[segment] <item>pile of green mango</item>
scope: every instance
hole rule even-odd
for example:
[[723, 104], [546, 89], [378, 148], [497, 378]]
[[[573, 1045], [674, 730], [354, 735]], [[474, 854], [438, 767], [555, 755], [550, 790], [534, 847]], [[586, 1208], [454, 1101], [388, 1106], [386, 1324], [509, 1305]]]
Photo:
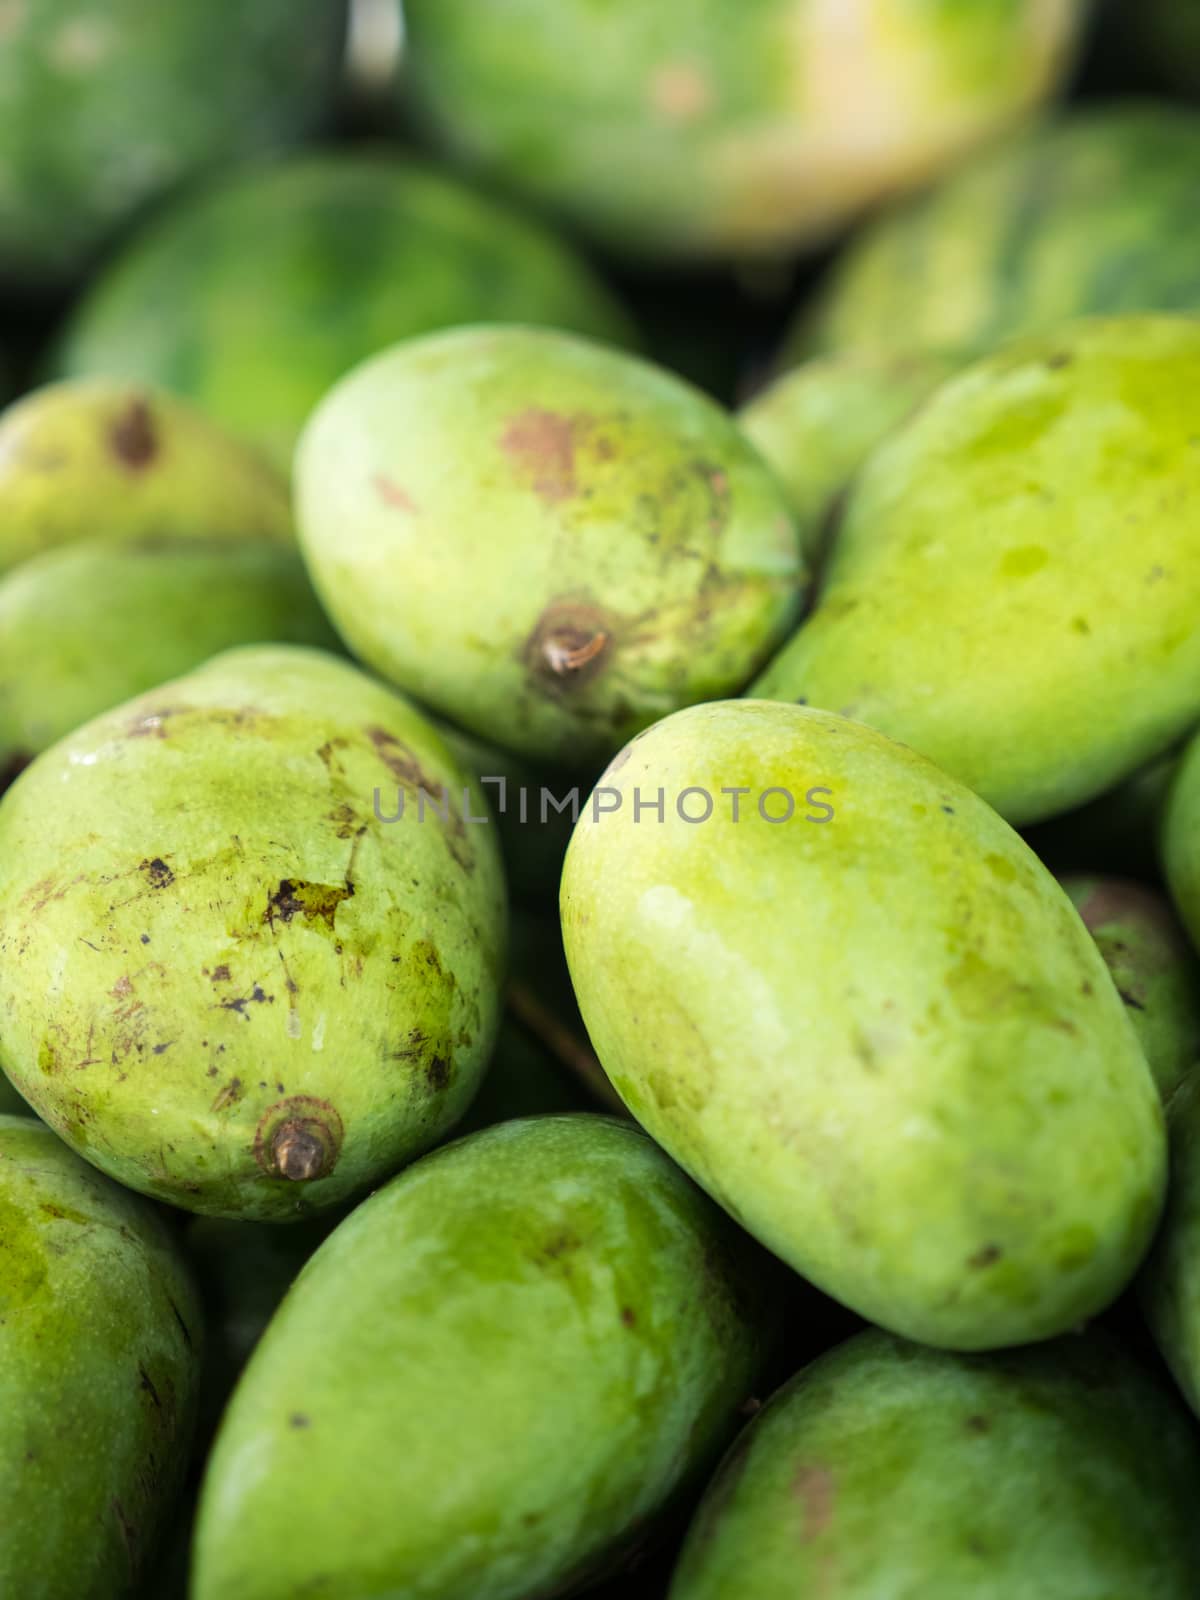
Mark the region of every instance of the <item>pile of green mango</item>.
[[0, 1600], [1195, 1600], [1200, 1593], [1200, 279], [1190, 3], [1122, 13], [1080, 0], [505, 0], [271, 0], [238, 9], [111, 0], [0, 0], [0, 1086]]

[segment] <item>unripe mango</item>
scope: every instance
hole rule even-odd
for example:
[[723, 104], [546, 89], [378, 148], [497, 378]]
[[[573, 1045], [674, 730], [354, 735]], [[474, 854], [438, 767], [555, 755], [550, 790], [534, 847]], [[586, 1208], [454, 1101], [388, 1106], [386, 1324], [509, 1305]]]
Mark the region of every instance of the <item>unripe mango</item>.
[[965, 1357], [923, 1349], [872, 1330], [853, 1339], [800, 1372], [756, 1417], [731, 1451], [696, 1516], [670, 1589], [670, 1600], [959, 1600], [1192, 1600], [1200, 1587], [1200, 1450], [1183, 1408], [1109, 1336], [1093, 1333], [999, 1356]]
[[46, 549], [92, 537], [261, 537], [290, 542], [293, 536], [286, 480], [251, 450], [229, 438], [186, 403], [157, 390], [96, 378], [69, 380], [37, 390], [9, 406], [0, 417], [0, 572]]
[[1168, 749], [1200, 716], [1200, 398], [1200, 322], [1182, 317], [1127, 317], [1070, 324], [1053, 334], [1021, 339], [947, 383], [874, 454], [850, 496], [815, 609], [749, 692], [840, 711], [909, 744], [972, 788], [1015, 824], [1032, 822], [1082, 803]]
[[243, 644], [277, 641], [337, 648], [336, 639], [315, 598], [296, 549], [266, 539], [181, 539], [145, 536], [127, 541], [93, 540], [49, 551], [0, 578], [0, 775], [17, 773], [33, 756], [103, 711], [195, 668], [220, 651]]
[[1200, 1069], [1192, 1069], [1172, 1098], [1168, 1108], [1171, 1162], [1171, 1183], [1163, 1224], [1139, 1284], [1140, 1294], [1146, 1317], [1162, 1355], [1193, 1410], [1200, 1416]]
[[154, 1207], [118, 1187], [70, 1152], [47, 1127], [29, 1118], [0, 1116], [0, 1541], [0, 1593], [27, 1600], [125, 1600], [144, 1573], [173, 1510], [186, 1467], [195, 1411], [202, 1341], [199, 1305], [178, 1248]]
[[681, 705], [739, 691], [781, 643], [798, 612], [805, 570], [785, 501], [769, 470], [718, 405], [677, 377], [638, 358], [566, 334], [528, 328], [467, 327], [401, 344], [360, 366], [330, 392], [309, 423], [296, 458], [297, 521], [313, 581], [343, 639], [373, 668], [459, 725], [532, 759], [565, 764], [601, 763], [637, 730]]
[[565, 865], [561, 901], [566, 951], [583, 1018], [600, 1061], [634, 1117], [750, 1232], [818, 1286], [874, 1322], [927, 1343], [962, 1349], [994, 1348], [1049, 1337], [1094, 1316], [1121, 1291], [1146, 1251], [1160, 1208], [1166, 1166], [1162, 1108], [1136, 1036], [1102, 958], [1063, 891], [1029, 849], [983, 801], [909, 749], [836, 715], [766, 702], [735, 701], [688, 709], [647, 730], [614, 760], [575, 829]]
[[1077, 875], [1060, 880], [1095, 940], [1130, 1017], [1164, 1101], [1168, 1100], [1191, 1067], [1200, 1059], [1200, 963], [1169, 903], [1159, 892], [1128, 880]]
[[[197, 671], [98, 718], [33, 762], [0, 802], [0, 1051], [5, 1069], [32, 1105], [81, 1154], [131, 1187], [200, 1212], [268, 1219], [328, 1208], [357, 1193], [441, 1138], [468, 1107], [488, 1057], [497, 1025], [504, 960], [505, 902], [493, 828], [465, 822], [486, 816], [482, 799], [428, 724], [408, 703], [335, 657], [298, 647], [258, 646], [227, 652]], [[419, 790], [432, 797], [422, 816]]]
[[425, 1600], [531, 1600], [569, 1592], [642, 1536], [719, 1449], [760, 1372], [771, 1328], [762, 1258], [638, 1129], [586, 1113], [513, 1122], [470, 1136], [422, 1160], [351, 1213], [306, 1265], [256, 1350], [231, 1403], [207, 1469], [196, 1536], [193, 1600], [339, 1600], [351, 1596], [420, 1595]]

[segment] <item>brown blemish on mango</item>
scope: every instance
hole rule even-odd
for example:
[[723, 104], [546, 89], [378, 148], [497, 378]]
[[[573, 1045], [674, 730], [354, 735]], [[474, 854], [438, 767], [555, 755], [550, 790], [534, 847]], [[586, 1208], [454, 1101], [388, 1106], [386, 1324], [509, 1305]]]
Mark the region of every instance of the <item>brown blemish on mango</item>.
[[325, 884], [296, 879], [283, 879], [269, 897], [263, 920], [273, 926], [278, 922], [288, 924], [297, 916], [310, 923], [323, 923], [331, 932], [334, 928], [336, 913], [340, 904], [354, 896], [354, 885], [348, 881], [341, 885]]
[[265, 1174], [294, 1182], [308, 1182], [327, 1176], [336, 1165], [344, 1137], [343, 1119], [328, 1100], [301, 1095], [287, 1098], [269, 1107], [260, 1120], [255, 1134], [254, 1147], [255, 1160]]
[[510, 420], [500, 440], [500, 447], [529, 483], [535, 493], [547, 504], [552, 505], [574, 498], [578, 491], [575, 470], [575, 453], [578, 421], [545, 408], [530, 407]]
[[145, 398], [135, 397], [111, 425], [109, 431], [109, 442], [112, 453], [122, 466], [135, 473], [143, 471], [152, 464], [158, 454], [159, 444], [152, 414]]
[[596, 606], [574, 600], [552, 601], [544, 610], [525, 644], [523, 657], [534, 683], [543, 691], [558, 696], [589, 683], [603, 671], [611, 658], [615, 642], [613, 620]]
[[376, 473], [373, 479], [373, 485], [381, 501], [388, 506], [411, 514], [416, 512], [418, 508], [410, 495], [400, 486], [383, 473]]

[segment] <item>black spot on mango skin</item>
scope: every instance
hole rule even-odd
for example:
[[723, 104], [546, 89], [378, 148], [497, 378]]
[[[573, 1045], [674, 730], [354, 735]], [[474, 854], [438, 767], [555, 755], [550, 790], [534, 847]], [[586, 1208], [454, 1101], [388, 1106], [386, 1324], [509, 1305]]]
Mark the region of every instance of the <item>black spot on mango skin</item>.
[[152, 889], [162, 889], [170, 886], [175, 880], [175, 875], [162, 858], [156, 857], [152, 859], [144, 859], [139, 865], [139, 869], [146, 877]]
[[248, 1005], [255, 1004], [274, 1003], [274, 996], [266, 994], [259, 984], [255, 984], [249, 995], [237, 997], [219, 1002], [219, 1008], [237, 1012], [239, 1015], [246, 1016]]
[[135, 473], [143, 471], [153, 463], [159, 453], [159, 443], [153, 417], [145, 398], [135, 397], [110, 426], [108, 439], [111, 453], [124, 468]]
[[994, 1243], [988, 1243], [968, 1259], [968, 1266], [977, 1270], [981, 1270], [993, 1265], [1000, 1260], [1003, 1254], [1002, 1248]]
[[441, 1092], [446, 1088], [450, 1080], [450, 1066], [448, 1060], [440, 1055], [435, 1055], [429, 1063], [426, 1069], [426, 1076], [431, 1087], [436, 1092]]
[[264, 920], [273, 926], [276, 922], [289, 923], [298, 916], [310, 923], [323, 923], [329, 930], [333, 930], [338, 906], [356, 893], [353, 884], [348, 881], [340, 885], [323, 884], [296, 879], [283, 879], [268, 899]]

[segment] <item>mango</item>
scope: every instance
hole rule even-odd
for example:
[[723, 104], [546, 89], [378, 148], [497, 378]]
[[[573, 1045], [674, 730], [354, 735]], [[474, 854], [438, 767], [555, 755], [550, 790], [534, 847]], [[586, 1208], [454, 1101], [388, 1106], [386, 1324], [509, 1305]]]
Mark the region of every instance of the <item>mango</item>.
[[1002, 1355], [964, 1357], [922, 1349], [873, 1330], [856, 1337], [797, 1374], [755, 1418], [732, 1449], [695, 1518], [669, 1591], [670, 1600], [795, 1600], [800, 1595], [843, 1600], [1049, 1600], [1191, 1600], [1200, 1585], [1200, 1445], [1171, 1395], [1109, 1336], [1094, 1333]]
[[304, 431], [296, 462], [296, 518], [313, 581], [344, 641], [370, 666], [464, 728], [536, 761], [567, 765], [602, 763], [637, 730], [679, 706], [740, 690], [783, 641], [798, 612], [805, 571], [786, 505], [772, 476], [720, 406], [678, 378], [639, 359], [566, 334], [528, 328], [472, 327], [406, 342], [361, 365], [330, 392]]
[[1091, 799], [1171, 747], [1200, 717], [1200, 447], [1200, 321], [1163, 316], [1098, 319], [1018, 341], [947, 383], [873, 455], [851, 494], [813, 612], [748, 692], [838, 710], [911, 745], [981, 795], [1014, 824], [1032, 823]]
[[780, 375], [738, 412], [739, 425], [776, 474], [786, 492], [807, 559], [814, 565], [822, 552], [842, 496], [871, 453], [961, 364], [953, 356], [922, 351], [913, 353], [849, 353], [808, 362]]
[[27, 1600], [125, 1600], [152, 1560], [182, 1485], [195, 1411], [202, 1332], [197, 1296], [174, 1239], [153, 1207], [119, 1188], [69, 1151], [47, 1127], [27, 1117], [0, 1116], [0, 1497], [0, 1592]]
[[1168, 1104], [1172, 1179], [1163, 1224], [1138, 1285], [1141, 1303], [1149, 1326], [1162, 1355], [1191, 1408], [1200, 1416], [1200, 1067], [1188, 1074]]
[[811, 0], [658, 0], [654, 5], [596, 4], [594, 0], [509, 0], [499, 8], [462, 0], [406, 0], [406, 56], [398, 87], [404, 110], [453, 156], [497, 186], [521, 193], [614, 249], [647, 258], [778, 258], [827, 240], [882, 198], [925, 183], [981, 141], [998, 135], [1053, 95], [1070, 67], [1088, 10], [1084, 0], [837, 0], [820, 5]]
[[466, 1138], [422, 1160], [358, 1207], [307, 1263], [248, 1364], [207, 1467], [196, 1534], [192, 1600], [342, 1600], [346, 1596], [420, 1595], [425, 1600], [537, 1600], [570, 1591], [642, 1537], [720, 1450], [756, 1380], [772, 1338], [770, 1274], [757, 1254], [639, 1129], [584, 1113], [513, 1121]]
[[293, 538], [287, 482], [251, 450], [227, 437], [188, 405], [161, 392], [103, 378], [70, 380], [37, 389], [0, 413], [0, 572], [52, 547], [94, 537], [262, 537], [290, 543]]
[[313, 594], [297, 550], [266, 540], [143, 538], [126, 541], [93, 540], [48, 551], [0, 578], [0, 772], [15, 775], [37, 754], [96, 715], [196, 667], [224, 649], [264, 640], [337, 648], [336, 638]]
[[1161, 1206], [1166, 1156], [1161, 1104], [1136, 1035], [1098, 950], [1064, 892], [1029, 849], [982, 800], [909, 749], [837, 715], [768, 702], [732, 701], [688, 709], [655, 725], [619, 753], [581, 814], [569, 848], [560, 892], [565, 948], [583, 1019], [602, 1066], [636, 1120], [751, 1234], [836, 1300], [894, 1332], [937, 1346], [984, 1350], [1051, 1337], [1100, 1312], [1127, 1284], [1148, 1246]]
[[1060, 880], [1099, 947], [1136, 1032], [1163, 1099], [1167, 1101], [1192, 1066], [1200, 1059], [1200, 963], [1168, 901], [1158, 892], [1131, 880], [1070, 874]]
[[82, 1155], [132, 1188], [205, 1214], [284, 1220], [342, 1203], [440, 1139], [468, 1107], [492, 1048], [499, 1012], [507, 920], [495, 839], [479, 794], [418, 711], [346, 663], [319, 651], [280, 645], [230, 650], [196, 671], [99, 717], [35, 760], [0, 801], [0, 1060], [32, 1107]]

